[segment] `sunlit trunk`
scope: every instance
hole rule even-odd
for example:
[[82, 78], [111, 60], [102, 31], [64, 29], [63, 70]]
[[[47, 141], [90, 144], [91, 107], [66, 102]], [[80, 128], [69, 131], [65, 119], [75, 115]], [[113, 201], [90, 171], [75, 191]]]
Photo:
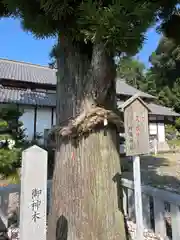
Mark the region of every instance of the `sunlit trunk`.
[[[74, 139], [70, 133], [68, 137], [62, 137], [58, 131], [56, 134], [56, 143], [57, 147], [53, 180], [52, 195], [52, 204], [48, 227], [48, 240], [113, 240], [125, 240], [124, 219], [119, 207], [119, 189], [120, 168], [119, 147], [117, 143], [117, 130], [115, 125], [111, 124], [104, 126], [103, 121], [98, 120], [97, 113]], [[91, 58], [81, 54], [78, 49], [67, 43], [61, 42], [61, 48], [63, 48], [60, 59], [58, 63], [57, 106], [57, 120], [59, 125], [68, 125], [68, 119], [79, 117], [82, 113], [87, 114], [97, 105], [107, 109], [115, 107], [116, 103], [115, 95], [115, 71], [113, 59], [105, 53], [103, 45], [99, 44], [93, 47]]]

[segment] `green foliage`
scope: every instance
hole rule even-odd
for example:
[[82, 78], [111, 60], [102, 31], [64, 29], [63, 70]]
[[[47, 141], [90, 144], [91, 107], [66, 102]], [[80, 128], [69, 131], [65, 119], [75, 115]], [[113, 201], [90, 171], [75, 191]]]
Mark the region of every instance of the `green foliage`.
[[130, 57], [122, 57], [117, 64], [117, 76], [125, 80], [129, 85], [133, 86], [138, 89], [153, 95], [156, 96], [157, 92], [156, 91], [156, 87], [155, 83], [154, 78], [151, 73], [151, 72], [145, 69], [145, 65], [141, 62], [136, 59], [134, 59]]
[[119, 54], [123, 53], [134, 54], [141, 46], [145, 38], [144, 34], [149, 26], [153, 24], [156, 20], [162, 19], [164, 25], [168, 21], [174, 12], [175, 7], [179, 1], [169, 1], [160, 0], [162, 1], [141, 0], [137, 1], [131, 0], [96, 1], [86, 0], [81, 1], [79, 0], [74, 1], [70, 0], [60, 1], [62, 0], [43, 0], [39, 1], [35, 0], [1, 0], [0, 11], [1, 16], [10, 15], [20, 18], [24, 29], [33, 32], [38, 37], [46, 37], [58, 34], [68, 37], [70, 40], [81, 43], [91, 42], [92, 44], [96, 42], [104, 42], [107, 49], [114, 53]]
[[179, 45], [174, 41], [165, 37], [162, 37], [155, 52], [153, 52], [150, 58], [150, 59], [152, 66], [149, 71], [147, 76], [146, 76], [148, 84], [151, 82], [151, 86], [154, 92], [158, 98], [160, 104], [173, 108], [176, 112], [180, 112], [180, 80], [179, 82], [180, 74], [180, 45]]
[[12, 171], [14, 172], [8, 173], [8, 174], [6, 178], [7, 182], [10, 184], [20, 184], [20, 175], [18, 169], [14, 170]]
[[165, 131], [167, 140], [170, 141], [177, 139], [178, 135], [178, 134], [177, 130], [175, 126], [170, 124], [166, 124], [168, 125], [165, 125]]
[[19, 166], [20, 168], [21, 151], [21, 149], [15, 149], [17, 148], [12, 149], [2, 148], [0, 150], [0, 173], [4, 173], [2, 174], [7, 175], [14, 171], [15, 168]]
[[25, 136], [22, 122], [18, 119], [22, 116], [23, 112], [18, 109], [16, 105], [13, 104], [9, 105], [5, 105], [1, 104], [0, 107], [0, 127], [1, 139], [3, 135], [1, 134], [5, 133], [8, 137], [11, 136], [10, 139], [14, 140], [16, 143], [16, 147], [17, 147], [22, 144], [22, 140], [23, 141]]
[[168, 134], [172, 134], [176, 131], [176, 127], [174, 125], [168, 124], [166, 125], [165, 126], [165, 132]]
[[0, 107], [0, 140], [1, 144], [0, 149], [0, 173], [2, 173], [6, 175], [12, 172], [18, 167], [20, 167], [21, 163], [21, 153], [23, 149], [24, 143], [24, 136], [25, 138], [22, 122], [19, 121], [19, 118], [22, 114], [22, 112], [18, 109], [16, 105], [6, 105], [1, 104]]
[[176, 129], [179, 131], [180, 131], [180, 118], [177, 118], [175, 122]]
[[152, 95], [157, 96], [156, 82], [154, 80], [154, 76], [151, 71], [152, 70], [147, 70], [146, 73], [145, 79], [146, 79], [144, 87], [144, 91]]
[[127, 83], [139, 89], [142, 89], [146, 83], [145, 76], [144, 72], [145, 68], [144, 64], [140, 62], [139, 61], [129, 57], [122, 57], [117, 65], [117, 76], [121, 78], [122, 79], [126, 80]]

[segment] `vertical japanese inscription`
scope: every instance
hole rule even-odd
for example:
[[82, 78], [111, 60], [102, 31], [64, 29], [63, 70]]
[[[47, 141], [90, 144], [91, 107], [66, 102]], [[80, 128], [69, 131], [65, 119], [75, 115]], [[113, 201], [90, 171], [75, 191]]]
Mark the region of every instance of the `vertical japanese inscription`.
[[21, 187], [21, 196], [20, 219], [20, 240], [46, 240], [46, 230], [47, 196], [47, 152], [43, 149], [42, 149], [37, 146], [33, 146], [23, 151], [22, 160], [22, 164]]
[[32, 219], [35, 224], [39, 218], [40, 220], [40, 215], [39, 208], [41, 204], [40, 195], [41, 197], [42, 190], [40, 189], [35, 188], [33, 189], [32, 190], [32, 201], [31, 205], [32, 209]]
[[126, 155], [131, 156], [142, 154], [145, 154], [149, 152], [149, 142], [148, 121], [148, 110], [139, 99], [135, 99], [129, 104], [125, 107], [124, 112], [124, 123], [125, 127], [126, 145]]
[[129, 143], [129, 149], [132, 150], [133, 150], [133, 137], [132, 128], [130, 125], [128, 128], [129, 140], [128, 145]]

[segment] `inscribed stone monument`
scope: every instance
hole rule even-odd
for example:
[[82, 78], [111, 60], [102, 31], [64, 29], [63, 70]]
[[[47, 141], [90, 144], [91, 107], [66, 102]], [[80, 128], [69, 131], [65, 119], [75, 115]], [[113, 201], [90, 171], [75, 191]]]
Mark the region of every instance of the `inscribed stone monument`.
[[46, 240], [46, 227], [47, 191], [47, 152], [44, 150], [36, 146], [33, 146], [24, 151], [22, 157], [22, 162], [21, 185], [20, 220], [20, 240]]

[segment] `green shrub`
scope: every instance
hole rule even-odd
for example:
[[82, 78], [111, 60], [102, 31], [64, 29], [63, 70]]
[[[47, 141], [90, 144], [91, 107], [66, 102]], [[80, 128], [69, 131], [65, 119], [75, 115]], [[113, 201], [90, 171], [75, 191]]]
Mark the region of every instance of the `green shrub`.
[[18, 169], [21, 165], [21, 156], [25, 141], [25, 136], [24, 132], [25, 130], [21, 121], [19, 121], [20, 116], [22, 116], [22, 111], [18, 110], [17, 105], [11, 105], [1, 104], [0, 107], [0, 174], [6, 176], [8, 176], [15, 173], [17, 167]]
[[177, 118], [175, 122], [175, 126], [178, 131], [180, 131], [180, 118]]
[[0, 148], [0, 173], [6, 175], [13, 172], [15, 169], [21, 166], [21, 153], [22, 153], [21, 149], [6, 149], [2, 148], [1, 150]]
[[167, 124], [169, 125], [165, 125], [165, 129], [166, 137], [168, 140], [176, 139], [177, 135], [177, 130], [175, 126], [173, 125]]

